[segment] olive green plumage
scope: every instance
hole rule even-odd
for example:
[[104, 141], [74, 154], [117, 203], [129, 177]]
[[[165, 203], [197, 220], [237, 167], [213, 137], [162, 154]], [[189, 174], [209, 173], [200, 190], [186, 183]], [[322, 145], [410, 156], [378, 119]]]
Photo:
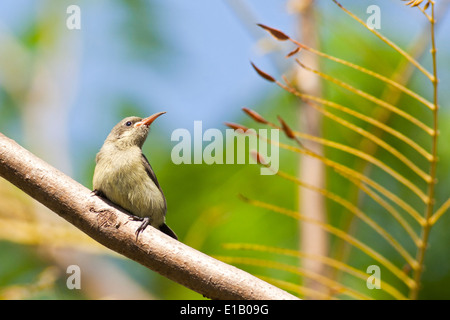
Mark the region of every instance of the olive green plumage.
[[[129, 117], [122, 120], [113, 128], [96, 157], [96, 165], [93, 180], [93, 187], [95, 193], [108, 199], [134, 215], [133, 219], [144, 221], [136, 232], [137, 237], [149, 224], [176, 239], [176, 235], [165, 223], [165, 217], [167, 209], [166, 199], [150, 164], [141, 149], [148, 135], [151, 122], [163, 113], [159, 113], [145, 119], [137, 117]], [[150, 125], [144, 122], [150, 120]]]

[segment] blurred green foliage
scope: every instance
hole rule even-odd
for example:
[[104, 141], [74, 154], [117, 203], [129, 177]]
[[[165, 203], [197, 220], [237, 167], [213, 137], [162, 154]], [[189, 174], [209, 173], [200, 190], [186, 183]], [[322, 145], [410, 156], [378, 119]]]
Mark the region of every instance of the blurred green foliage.
[[[294, 265], [298, 263], [297, 259], [266, 252], [251, 253], [229, 250], [222, 246], [227, 243], [242, 243], [259, 244], [296, 250], [298, 246], [298, 222], [294, 219], [249, 205], [239, 198], [239, 194], [294, 210], [298, 207], [298, 186], [277, 176], [260, 176], [258, 165], [174, 165], [170, 158], [171, 148], [177, 143], [169, 141], [171, 132], [161, 126], [155, 125], [144, 147], [144, 152], [151, 162], [166, 196], [168, 205], [167, 222], [177, 233], [181, 241], [209, 255], [228, 256], [249, 256]], [[168, 22], [158, 21], [157, 5], [144, 1], [120, 1], [120, 21], [115, 32], [126, 57], [147, 67], [164, 68], [160, 63], [172, 44], [168, 44], [158, 31]], [[338, 18], [327, 15], [322, 17], [320, 30], [322, 50], [387, 75], [393, 74], [399, 62], [398, 55], [368, 36], [367, 30], [361, 30]], [[25, 286], [37, 282], [40, 274], [55, 263], [37, 246], [24, 245], [6, 240], [0, 240], [0, 295], [13, 286]], [[450, 259], [448, 248], [450, 236], [446, 231], [450, 218], [446, 214], [432, 231], [430, 247], [426, 255], [426, 267], [420, 299], [450, 299], [450, 265], [444, 262]], [[117, 267], [155, 297], [162, 299], [204, 299], [200, 295], [172, 282], [133, 262], [114, 256], [106, 255], [100, 258]], [[327, 168], [327, 187], [344, 198], [360, 203], [364, 211], [414, 252], [415, 248], [408, 240], [403, 230], [385, 213], [380, 213], [374, 203], [359, 194], [354, 186], [331, 170]], [[331, 223], [354, 233], [357, 238], [383, 253], [391, 261], [398, 265], [402, 263], [398, 255], [370, 229], [335, 203], [327, 200], [327, 210]], [[299, 105], [299, 100], [275, 87], [271, 90], [257, 94], [250, 107], [275, 123], [277, 115], [282, 115], [295, 129]], [[21, 141], [23, 112], [17, 99], [2, 85], [0, 89], [0, 131]], [[450, 130], [445, 124], [450, 121], [448, 111], [444, 107], [440, 115], [440, 148], [439, 183], [437, 190], [437, 203], [441, 204], [449, 195], [447, 186], [450, 182], [450, 153], [447, 142], [450, 137]], [[113, 93], [115, 101], [108, 111], [108, 121], [112, 126], [122, 118], [131, 114], [144, 116], [152, 110], [126, 89]], [[93, 297], [87, 289], [69, 291], [65, 286], [66, 273], [62, 270], [51, 285], [39, 291], [28, 290], [19, 298], [32, 299], [81, 299]], [[322, 61], [322, 69], [376, 96], [382, 96], [386, 89], [384, 84], [328, 61]], [[81, 183], [90, 188], [96, 153], [101, 146], [91, 144], [71, 146], [77, 154], [74, 162], [76, 177]], [[48, 34], [59, 35], [37, 23], [24, 21], [26, 32], [16, 36], [32, 57], [41, 54], [34, 49], [48, 40]], [[323, 118], [323, 137], [359, 148], [362, 142], [361, 136], [338, 125], [332, 120]], [[344, 256], [355, 267], [364, 270], [374, 262], [363, 253], [345, 246], [340, 240], [331, 237], [331, 252], [338, 258]], [[350, 105], [366, 113], [373, 105], [330, 84], [324, 82], [324, 96], [343, 105]], [[238, 266], [254, 274], [299, 284], [303, 281], [298, 275], [278, 270], [255, 266]], [[366, 168], [370, 177], [375, 176], [406, 199], [412, 199], [410, 192], [391, 178], [373, 168]], [[389, 126], [400, 129], [421, 144], [428, 145], [416, 128], [393, 115], [388, 121]], [[280, 169], [295, 176], [298, 166], [298, 154], [280, 149]], [[359, 159], [327, 147], [324, 152], [329, 158], [352, 167], [364, 166]], [[393, 168], [419, 185], [421, 181], [384, 151], [378, 149], [375, 154], [377, 158], [392, 164]], [[401, 97], [397, 105], [406, 107], [419, 118], [429, 120], [427, 115], [407, 98]], [[242, 114], [235, 119], [231, 117], [223, 120], [241, 123], [255, 129], [264, 127], [253, 122]], [[414, 155], [407, 147], [386, 136], [386, 140], [406, 156]], [[365, 283], [344, 275], [342, 281], [355, 288], [365, 288]], [[383, 273], [383, 281], [398, 285], [406, 292], [397, 279], [387, 272]], [[417, 85], [413, 88], [429, 98], [430, 88]], [[368, 293], [375, 298], [391, 298], [382, 292], [375, 290]], [[366, 123], [359, 123], [364, 129], [372, 130]], [[108, 132], [98, 132], [99, 137], [106, 137]], [[237, 114], [238, 105], [229, 114]], [[426, 167], [427, 162], [419, 162], [420, 167]], [[283, 142], [290, 143], [286, 138], [282, 137]], [[411, 200], [412, 206], [420, 205]], [[262, 81], [255, 76], [255, 81]]]

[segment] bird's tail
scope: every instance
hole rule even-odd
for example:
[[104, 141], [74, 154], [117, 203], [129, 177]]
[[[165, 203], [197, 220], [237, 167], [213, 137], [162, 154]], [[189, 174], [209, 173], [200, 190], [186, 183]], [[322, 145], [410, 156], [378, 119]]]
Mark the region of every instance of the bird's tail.
[[176, 240], [178, 240], [178, 238], [174, 231], [170, 229], [171, 228], [167, 226], [167, 224], [163, 223], [159, 228], [160, 231], [173, 238]]

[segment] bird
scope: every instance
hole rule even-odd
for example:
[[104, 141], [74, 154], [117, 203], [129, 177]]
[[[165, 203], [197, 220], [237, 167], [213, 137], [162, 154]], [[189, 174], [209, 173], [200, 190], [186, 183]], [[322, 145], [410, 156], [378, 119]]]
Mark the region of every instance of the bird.
[[167, 112], [158, 112], [144, 119], [136, 116], [127, 117], [114, 126], [96, 156], [96, 164], [93, 177], [93, 194], [107, 199], [130, 213], [130, 220], [143, 221], [135, 233], [137, 241], [140, 234], [150, 225], [177, 240], [178, 238], [174, 231], [166, 224], [165, 218], [167, 210], [167, 204], [164, 194], [150, 163], [142, 151], [142, 147], [149, 133], [152, 122]]

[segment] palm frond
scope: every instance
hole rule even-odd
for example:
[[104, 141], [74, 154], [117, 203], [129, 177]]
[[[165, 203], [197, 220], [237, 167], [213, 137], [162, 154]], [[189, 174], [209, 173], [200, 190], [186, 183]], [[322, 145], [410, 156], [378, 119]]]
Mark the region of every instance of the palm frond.
[[[353, 20], [357, 21], [428, 79], [433, 87], [433, 97], [431, 101], [409, 88], [400, 81], [371, 69], [310, 47], [292, 38], [280, 30], [262, 24], [258, 25], [271, 34], [277, 41], [290, 42], [296, 46], [285, 57], [289, 59], [295, 56], [295, 65], [346, 91], [348, 95], [356, 96], [365, 101], [357, 108], [353, 105], [301, 92], [283, 75], [284, 83], [259, 68], [252, 62], [252, 66], [260, 76], [300, 99], [306, 107], [313, 108], [348, 132], [356, 133], [362, 141], [371, 143], [385, 153], [381, 156], [367, 149], [356, 147], [331, 138], [312, 135], [292, 128], [282, 117], [278, 116], [280, 125], [273, 123], [251, 109], [245, 108], [244, 112], [257, 123], [282, 131], [295, 146], [257, 135], [259, 139], [286, 150], [316, 159], [356, 189], [366, 199], [371, 199], [378, 209], [375, 216], [354, 199], [348, 199], [335, 190], [312, 185], [281, 170], [273, 170], [278, 177], [319, 194], [341, 208], [340, 212], [348, 213], [367, 226], [402, 258], [407, 268], [401, 267], [373, 244], [362, 241], [348, 229], [338, 227], [329, 222], [315, 220], [300, 212], [267, 202], [240, 196], [248, 204], [315, 225], [349, 245], [359, 250], [382, 266], [405, 285], [406, 290], [393, 283], [384, 282], [383, 289], [395, 299], [417, 298], [420, 287], [420, 280], [424, 270], [424, 258], [428, 245], [431, 228], [450, 207], [450, 198], [436, 210], [434, 206], [436, 180], [438, 128], [437, 62], [435, 36], [435, 3], [431, 0], [406, 0], [405, 5], [419, 9], [430, 22], [432, 70], [428, 70], [413, 56], [378, 31], [367, 26], [365, 22], [337, 1], [332, 1]], [[391, 102], [385, 97], [379, 97], [347, 82], [340, 77], [307, 66], [299, 56], [305, 51], [360, 73], [410, 98], [417, 104], [422, 112], [431, 115], [428, 119], [413, 113], [409, 106]], [[328, 296], [322, 292], [309, 291], [314, 296], [333, 298], [340, 292], [349, 297], [365, 299], [371, 297], [332, 278], [317, 274], [311, 274], [300, 268], [248, 257], [220, 257], [234, 263], [263, 266], [286, 270], [314, 280], [328, 288], [332, 293]], [[367, 274], [345, 261], [334, 257], [316, 256], [300, 251], [260, 245], [239, 243], [225, 245], [225, 249], [272, 253], [313, 260], [362, 280], [367, 279]], [[377, 221], [382, 214], [393, 218], [398, 226], [407, 234], [410, 242], [406, 243], [406, 238], [389, 232], [389, 227]], [[308, 141], [342, 153], [346, 157], [335, 159], [328, 155], [319, 154], [306, 147]], [[407, 124], [409, 129], [386, 122], [387, 118], [378, 118], [379, 110], [397, 117]], [[254, 152], [259, 164], [270, 169], [264, 160], [264, 155]], [[342, 161], [353, 157], [365, 166], [354, 168], [351, 161]], [[292, 290], [299, 293], [312, 289], [293, 285]], [[368, 170], [360, 170], [369, 167], [377, 170], [377, 175], [370, 175]], [[228, 125], [236, 129], [244, 127], [238, 124]], [[388, 138], [382, 138], [380, 134], [389, 134]], [[278, 284], [288, 287], [281, 279]]]

